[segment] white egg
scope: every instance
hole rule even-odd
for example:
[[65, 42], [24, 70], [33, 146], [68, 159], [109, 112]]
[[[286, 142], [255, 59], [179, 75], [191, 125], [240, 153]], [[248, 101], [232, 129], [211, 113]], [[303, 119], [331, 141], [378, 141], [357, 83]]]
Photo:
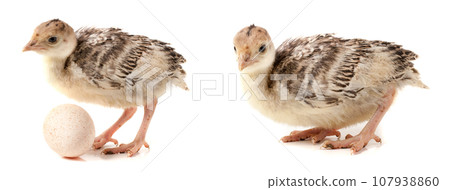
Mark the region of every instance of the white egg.
[[82, 108], [76, 105], [70, 104], [64, 104], [56, 107], [51, 110], [45, 119], [43, 129], [44, 137], [50, 148], [60, 155], [66, 157], [77, 157], [87, 152], [93, 144], [95, 136], [95, 131], [94, 124], [89, 114]]

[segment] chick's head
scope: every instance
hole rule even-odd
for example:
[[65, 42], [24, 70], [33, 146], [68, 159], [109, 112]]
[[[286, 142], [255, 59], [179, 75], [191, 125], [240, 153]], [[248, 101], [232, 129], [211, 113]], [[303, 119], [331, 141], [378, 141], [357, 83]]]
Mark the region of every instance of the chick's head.
[[268, 33], [264, 28], [253, 25], [251, 25], [240, 30], [235, 36], [233, 41], [234, 43], [234, 49], [237, 57], [237, 61], [239, 65], [239, 70], [245, 73], [260, 72], [265, 70], [272, 66], [275, 56], [275, 48]]
[[66, 23], [58, 19], [54, 19], [43, 23], [36, 27], [30, 41], [26, 45], [22, 51], [34, 51], [42, 55], [50, 57], [59, 58], [65, 58], [69, 56], [73, 51], [76, 47], [77, 43], [76, 37], [73, 29]]

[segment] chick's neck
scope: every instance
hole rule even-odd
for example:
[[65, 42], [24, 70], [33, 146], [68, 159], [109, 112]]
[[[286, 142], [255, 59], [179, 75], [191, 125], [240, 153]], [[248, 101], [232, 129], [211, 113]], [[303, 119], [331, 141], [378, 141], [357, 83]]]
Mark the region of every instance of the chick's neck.
[[[275, 62], [275, 52], [268, 52], [268, 55], [263, 58], [265, 59], [261, 59], [258, 64], [262, 66], [255, 70], [252, 70], [248, 72], [243, 72], [242, 74], [247, 75], [252, 79], [247, 79], [245, 82], [249, 85], [256, 85], [259, 90], [266, 96], [270, 94], [268, 90], [268, 85], [272, 71], [274, 60]], [[245, 80], [242, 76], [241, 78]]]

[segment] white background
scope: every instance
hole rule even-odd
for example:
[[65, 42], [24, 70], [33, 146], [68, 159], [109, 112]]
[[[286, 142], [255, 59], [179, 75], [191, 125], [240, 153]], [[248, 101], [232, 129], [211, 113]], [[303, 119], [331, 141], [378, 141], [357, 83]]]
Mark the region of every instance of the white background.
[[[0, 7], [1, 88], [0, 165], [0, 189], [34, 189], [38, 188], [55, 189], [65, 188], [72, 189], [121, 189], [128, 188], [151, 189], [267, 189], [268, 178], [296, 178], [325, 176], [329, 178], [355, 178], [359, 181], [369, 181], [366, 185], [358, 183], [359, 188], [337, 188], [342, 189], [369, 189], [373, 176], [436, 176], [440, 178], [440, 186], [431, 189], [449, 189], [448, 139], [450, 126], [448, 122], [450, 65], [448, 57], [450, 31], [448, 27], [449, 5], [447, 1], [328, 1], [316, 0], [300, 13], [310, 1], [301, 0], [289, 1], [142, 1], [143, 5], [138, 1], [77, 1], [68, 2], [56, 1], [2, 1]], [[239, 99], [242, 94], [239, 82], [228, 81], [239, 74], [231, 40], [237, 31], [253, 23], [266, 28], [272, 36], [276, 46], [289, 37], [302, 36], [332, 32], [341, 37], [393, 41], [419, 54], [420, 58], [414, 62], [429, 90], [407, 87], [400, 91], [395, 102], [381, 123], [376, 133], [382, 138], [383, 144], [372, 142], [358, 155], [350, 155], [350, 150], [320, 150], [320, 144], [314, 145], [308, 141], [284, 144], [277, 140], [293, 130], [306, 128], [289, 126], [273, 122], [252, 109], [246, 102]], [[55, 106], [66, 103], [74, 103], [86, 109], [94, 119], [97, 135], [110, 126], [121, 115], [122, 110], [75, 102], [56, 92], [45, 80], [41, 58], [35, 53], [21, 53], [22, 49], [39, 23], [58, 17], [76, 29], [83, 26], [108, 27], [119, 27], [132, 34], [140, 34], [171, 43], [188, 60], [184, 67], [188, 74], [186, 80], [192, 91], [186, 92], [174, 88], [170, 97], [158, 106], [147, 135], [151, 150], [143, 149], [135, 157], [127, 158], [126, 154], [101, 156], [100, 151], [91, 151], [81, 157], [82, 161], [67, 160], [60, 157], [48, 147], [43, 138], [42, 125], [45, 115]], [[192, 80], [193, 74], [202, 74], [207, 79], [219, 76], [224, 81], [202, 83], [204, 88], [223, 88], [223, 92], [210, 97], [201, 91], [201, 101], [193, 101]], [[123, 144], [133, 140], [142, 119], [143, 112], [140, 108], [135, 116], [113, 136]], [[344, 137], [347, 133], [356, 135], [365, 124], [360, 124], [341, 131]], [[229, 92], [236, 93], [239, 100], [230, 101]]]

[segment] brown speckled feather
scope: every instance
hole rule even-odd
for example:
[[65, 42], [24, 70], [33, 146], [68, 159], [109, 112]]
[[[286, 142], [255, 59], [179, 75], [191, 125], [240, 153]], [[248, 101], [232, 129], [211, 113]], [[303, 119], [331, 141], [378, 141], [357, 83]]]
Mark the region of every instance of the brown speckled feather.
[[[335, 106], [345, 101], [357, 98], [359, 94], [367, 90], [377, 90], [379, 87], [388, 85], [388, 83], [397, 83], [400, 87], [404, 84], [411, 84], [422, 87], [427, 87], [420, 82], [418, 73], [413, 67], [411, 61], [416, 59], [417, 55], [408, 50], [402, 49], [402, 47], [393, 43], [380, 41], [372, 41], [360, 39], [344, 39], [335, 37], [331, 34], [324, 34], [308, 37], [291, 39], [284, 42], [276, 51], [276, 58], [272, 69], [271, 74], [295, 74], [298, 79], [269, 80], [268, 85], [269, 89], [278, 90], [281, 84], [286, 84], [290, 97], [298, 97], [298, 93], [302, 93], [300, 100], [312, 107], [324, 107]], [[319, 88], [314, 89], [315, 85]]]
[[[76, 33], [78, 44], [72, 54], [67, 58], [64, 68], [74, 67], [79, 68], [91, 84], [103, 89], [122, 89], [126, 84], [128, 76], [141, 65], [152, 64], [152, 60], [157, 60], [166, 65], [158, 67], [166, 72], [169, 77], [180, 82], [185, 77], [185, 73], [180, 64], [185, 62], [185, 59], [179, 54], [167, 43], [156, 40], [150, 39], [144, 36], [136, 35], [130, 35], [115, 28], [107, 28], [103, 29], [95, 28], [80, 28]], [[133, 85], [137, 81], [143, 79], [138, 77], [129, 79]], [[155, 65], [151, 65], [153, 68]]]

